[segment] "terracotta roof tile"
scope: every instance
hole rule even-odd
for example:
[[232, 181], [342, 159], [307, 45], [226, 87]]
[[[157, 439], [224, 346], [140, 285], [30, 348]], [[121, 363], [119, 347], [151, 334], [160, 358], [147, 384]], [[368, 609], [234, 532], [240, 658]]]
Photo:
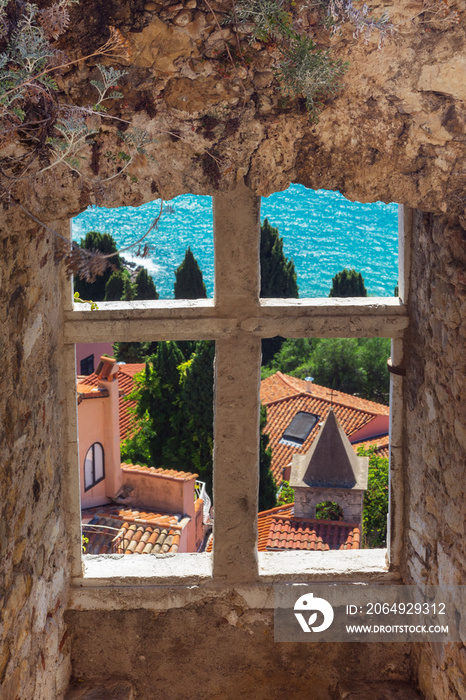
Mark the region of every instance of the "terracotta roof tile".
[[[360, 541], [360, 531], [357, 524], [340, 521], [335, 521], [301, 518], [294, 518], [294, 504], [289, 504], [258, 513], [258, 552], [271, 551], [294, 550], [325, 551], [335, 549], [358, 549]], [[213, 537], [210, 537], [206, 551], [211, 552], [213, 548]]]
[[270, 527], [272, 522], [275, 517], [286, 516], [290, 516], [293, 512], [294, 504], [288, 504], [284, 506], [279, 506], [269, 510], [258, 513], [258, 551], [266, 551], [266, 545], [269, 535]]
[[[272, 451], [271, 469], [277, 484], [282, 482], [283, 468], [291, 464], [293, 454], [302, 454], [308, 451], [319, 431], [319, 423], [325, 420], [332, 407], [348, 437], [373, 421], [377, 416], [389, 414], [389, 407], [338, 392], [313, 384], [312, 393], [305, 391], [306, 382], [278, 372], [267, 379], [261, 382], [261, 400], [267, 407], [267, 423], [265, 429], [270, 439], [269, 446]], [[319, 420], [302, 445], [282, 442], [283, 434], [296, 414], [301, 411], [319, 415]], [[377, 440], [381, 445], [385, 438], [383, 436]]]
[[[266, 379], [261, 381], [260, 397], [262, 404], [267, 405], [276, 400], [300, 393], [307, 392], [307, 381], [287, 375], [278, 371]], [[375, 402], [317, 385], [318, 384], [312, 383], [310, 393], [314, 396], [336, 403], [355, 408], [377, 415], [389, 415], [389, 407]]]
[[86, 545], [86, 554], [122, 553], [129, 554], [174, 553], [178, 551], [180, 540], [180, 533], [190, 519], [176, 514], [145, 511], [129, 508], [123, 508], [113, 505], [105, 505], [87, 509], [82, 511], [83, 528], [83, 535], [90, 540]]
[[375, 447], [376, 454], [383, 457], [389, 457], [389, 436], [385, 435], [371, 440], [358, 442], [353, 444], [354, 449], [357, 450], [358, 447], [363, 446], [366, 450], [370, 447]]
[[198, 474], [190, 472], [179, 471], [171, 469], [166, 469], [126, 463], [121, 463], [121, 470], [130, 473], [139, 473], [151, 476], [159, 477], [176, 480], [189, 481], [198, 477]]
[[[133, 411], [136, 406], [136, 401], [128, 400], [126, 397], [130, 395], [135, 386], [134, 376], [143, 371], [145, 367], [145, 363], [133, 363], [129, 364], [119, 365], [118, 380], [118, 386], [120, 394], [119, 401], [119, 417], [120, 439], [122, 441], [126, 439], [131, 434], [134, 421]], [[85, 377], [80, 378], [80, 385], [97, 387], [99, 379], [95, 372]]]
[[265, 544], [265, 551], [278, 550], [287, 550], [291, 549], [320, 551], [350, 549], [358, 549], [360, 541], [360, 531], [357, 524], [338, 521], [321, 520], [301, 518], [296, 518], [291, 515], [276, 515], [271, 518], [267, 540]]

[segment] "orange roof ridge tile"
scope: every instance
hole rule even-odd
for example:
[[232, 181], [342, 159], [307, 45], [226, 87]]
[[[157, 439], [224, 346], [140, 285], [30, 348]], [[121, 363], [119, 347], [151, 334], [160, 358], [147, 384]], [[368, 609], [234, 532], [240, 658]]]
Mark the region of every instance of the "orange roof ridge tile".
[[141, 473], [147, 476], [183, 481], [189, 481], [198, 477], [196, 473], [180, 471], [171, 469], [165, 469], [158, 467], [151, 467], [144, 465], [137, 465], [121, 462], [121, 468], [123, 471]]
[[289, 393], [284, 394], [283, 390], [277, 389], [280, 395], [273, 397], [267, 396], [267, 394], [273, 393], [273, 387], [277, 385], [277, 379], [279, 385], [285, 385], [293, 390], [291, 396], [301, 393], [309, 393], [314, 396], [318, 396], [333, 403], [338, 403], [344, 405], [349, 405], [379, 415], [388, 415], [389, 411], [389, 407], [379, 403], [358, 397], [312, 383], [312, 387], [311, 391], [307, 391], [307, 386], [306, 381], [278, 371], [272, 375], [261, 381], [261, 402], [268, 405], [275, 402], [275, 401], [290, 397]]
[[288, 510], [293, 507], [294, 507], [294, 502], [288, 504], [276, 506], [273, 508], [265, 511], [261, 511], [258, 513], [258, 517], [266, 516], [271, 514], [283, 512], [283, 511]]

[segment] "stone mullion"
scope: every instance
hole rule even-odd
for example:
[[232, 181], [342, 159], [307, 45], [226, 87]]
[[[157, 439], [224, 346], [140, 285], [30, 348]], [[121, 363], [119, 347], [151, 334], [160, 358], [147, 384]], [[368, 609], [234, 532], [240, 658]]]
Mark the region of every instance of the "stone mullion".
[[[239, 331], [232, 337], [216, 341], [214, 448], [214, 532], [213, 573], [215, 577], [230, 581], [250, 581], [257, 577], [257, 514], [259, 470], [259, 403], [261, 340], [249, 331]], [[215, 305], [219, 315], [234, 320], [239, 329], [244, 319], [258, 314], [260, 281], [259, 274], [259, 233], [260, 199], [241, 184], [234, 192], [217, 196], [214, 200], [215, 282]]]
[[[63, 499], [67, 520], [67, 530], [70, 571], [72, 576], [82, 576], [82, 544], [79, 461], [76, 387], [76, 357], [75, 344], [66, 342], [64, 338], [64, 325], [61, 339], [63, 343], [59, 356], [59, 371], [61, 379], [60, 383], [65, 401], [65, 424], [63, 428], [66, 437], [63, 470], [64, 477], [63, 484]], [[73, 310], [73, 281], [62, 268], [60, 275], [60, 284], [62, 307], [64, 316]], [[58, 232], [65, 238], [71, 240], [71, 226], [69, 221], [52, 222], [51, 227]]]

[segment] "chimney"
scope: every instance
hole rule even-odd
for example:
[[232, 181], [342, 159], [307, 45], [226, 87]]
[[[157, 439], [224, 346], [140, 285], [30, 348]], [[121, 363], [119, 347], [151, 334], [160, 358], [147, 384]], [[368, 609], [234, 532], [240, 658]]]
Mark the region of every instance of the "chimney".
[[116, 378], [119, 368], [118, 364], [116, 362], [115, 358], [105, 356], [101, 356], [99, 364], [96, 370], [96, 374], [100, 380], [108, 381], [112, 381]]
[[306, 390], [308, 393], [312, 393], [312, 384], [314, 380], [314, 378], [310, 376], [306, 376], [308, 377], [305, 377], [306, 386]]
[[96, 371], [99, 381], [99, 386], [108, 390], [108, 398], [104, 405], [104, 423], [103, 427], [105, 438], [106, 451], [105, 464], [105, 477], [106, 495], [110, 498], [114, 498], [121, 489], [123, 482], [121, 470], [119, 415], [119, 394], [118, 381], [119, 365], [113, 357], [102, 356]]

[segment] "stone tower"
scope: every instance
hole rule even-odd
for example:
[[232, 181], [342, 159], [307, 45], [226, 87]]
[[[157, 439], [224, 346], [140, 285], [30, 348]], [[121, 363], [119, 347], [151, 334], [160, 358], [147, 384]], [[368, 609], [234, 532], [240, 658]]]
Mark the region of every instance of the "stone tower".
[[345, 521], [355, 523], [362, 527], [363, 496], [367, 486], [368, 468], [369, 458], [357, 456], [333, 411], [331, 409], [320, 432], [307, 453], [303, 455], [295, 454], [292, 461], [290, 484], [295, 490], [294, 516], [315, 518], [316, 506], [323, 501], [331, 501], [340, 505], [343, 510]]

